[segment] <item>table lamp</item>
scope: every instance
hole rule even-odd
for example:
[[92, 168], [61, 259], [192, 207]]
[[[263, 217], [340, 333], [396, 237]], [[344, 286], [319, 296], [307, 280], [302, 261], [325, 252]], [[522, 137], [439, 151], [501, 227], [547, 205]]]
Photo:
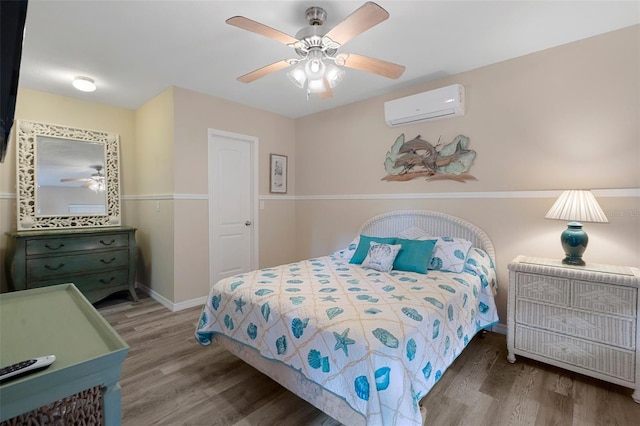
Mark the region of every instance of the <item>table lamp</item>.
[[563, 264], [574, 265], [585, 265], [582, 256], [588, 244], [588, 237], [585, 231], [582, 230], [582, 222], [591, 222], [608, 223], [609, 221], [590, 190], [568, 190], [563, 192], [544, 217], [550, 219], [569, 220], [568, 227], [561, 235], [561, 242], [566, 256], [562, 262]]

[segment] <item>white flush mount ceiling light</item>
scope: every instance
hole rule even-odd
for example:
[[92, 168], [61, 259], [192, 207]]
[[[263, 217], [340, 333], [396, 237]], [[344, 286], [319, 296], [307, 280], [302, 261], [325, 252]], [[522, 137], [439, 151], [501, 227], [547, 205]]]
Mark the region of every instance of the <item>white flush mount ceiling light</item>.
[[96, 90], [96, 86], [94, 80], [90, 78], [82, 76], [76, 76], [73, 81], [72, 84], [76, 89], [85, 92], [92, 92]]

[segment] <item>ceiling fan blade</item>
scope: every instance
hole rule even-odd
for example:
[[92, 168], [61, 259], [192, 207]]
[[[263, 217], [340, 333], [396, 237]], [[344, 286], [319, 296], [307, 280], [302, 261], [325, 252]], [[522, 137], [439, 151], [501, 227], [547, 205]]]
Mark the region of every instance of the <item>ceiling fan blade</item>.
[[355, 11], [336, 26], [325, 35], [333, 41], [343, 45], [355, 37], [385, 20], [389, 17], [389, 13], [374, 2], [367, 2]]
[[295, 38], [287, 34], [250, 19], [242, 16], [235, 16], [226, 20], [227, 24], [261, 35], [279, 42], [286, 45], [290, 45], [299, 41]]
[[84, 182], [91, 181], [94, 179], [88, 178], [63, 178], [59, 180], [61, 181], [59, 182]]
[[355, 69], [380, 75], [388, 78], [395, 79], [399, 78], [403, 74], [405, 70], [404, 66], [385, 61], [356, 54], [342, 54], [338, 55], [339, 62], [344, 61], [344, 66]]
[[332, 98], [332, 90], [330, 86], [329, 82], [325, 76], [323, 79], [324, 81], [325, 91], [317, 94], [319, 98], [324, 99], [328, 99]]
[[237, 78], [237, 80], [244, 83], [248, 83], [252, 82], [269, 74], [281, 70], [290, 66], [289, 62], [285, 60], [281, 60], [283, 61], [276, 62], [248, 73]]

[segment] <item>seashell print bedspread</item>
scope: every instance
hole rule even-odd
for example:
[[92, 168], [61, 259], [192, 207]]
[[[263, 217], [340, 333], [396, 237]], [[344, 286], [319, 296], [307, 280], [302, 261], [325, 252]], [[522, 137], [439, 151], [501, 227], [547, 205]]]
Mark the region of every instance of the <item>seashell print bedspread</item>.
[[309, 379], [342, 398], [354, 409], [366, 416], [368, 425], [421, 425], [418, 402], [433, 386], [478, 331], [498, 321], [493, 295], [496, 289], [495, 270], [484, 268], [486, 275], [466, 270], [461, 273], [429, 271], [427, 275], [398, 271], [384, 273], [354, 265], [339, 256], [332, 255], [272, 268], [258, 270], [221, 280], [212, 289], [196, 330], [196, 338], [203, 345], [210, 344], [213, 333], [220, 333], [256, 349], [266, 358], [279, 361], [301, 372]]

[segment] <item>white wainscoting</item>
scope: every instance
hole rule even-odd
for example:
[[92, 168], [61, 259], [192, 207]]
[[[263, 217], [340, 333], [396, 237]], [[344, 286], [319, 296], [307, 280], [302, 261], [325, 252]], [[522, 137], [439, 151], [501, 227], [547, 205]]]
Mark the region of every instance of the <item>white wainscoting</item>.
[[[523, 191], [500, 191], [466, 192], [420, 193], [369, 194], [329, 195], [260, 195], [258, 200], [278, 200], [282, 201], [301, 200], [387, 200], [410, 199], [519, 199], [542, 198], [557, 198], [564, 190], [525, 190]], [[121, 200], [208, 200], [208, 194], [152, 194], [150, 195], [123, 195]], [[612, 198], [640, 197], [640, 188], [624, 188], [622, 189], [596, 189], [592, 190], [595, 197]]]

